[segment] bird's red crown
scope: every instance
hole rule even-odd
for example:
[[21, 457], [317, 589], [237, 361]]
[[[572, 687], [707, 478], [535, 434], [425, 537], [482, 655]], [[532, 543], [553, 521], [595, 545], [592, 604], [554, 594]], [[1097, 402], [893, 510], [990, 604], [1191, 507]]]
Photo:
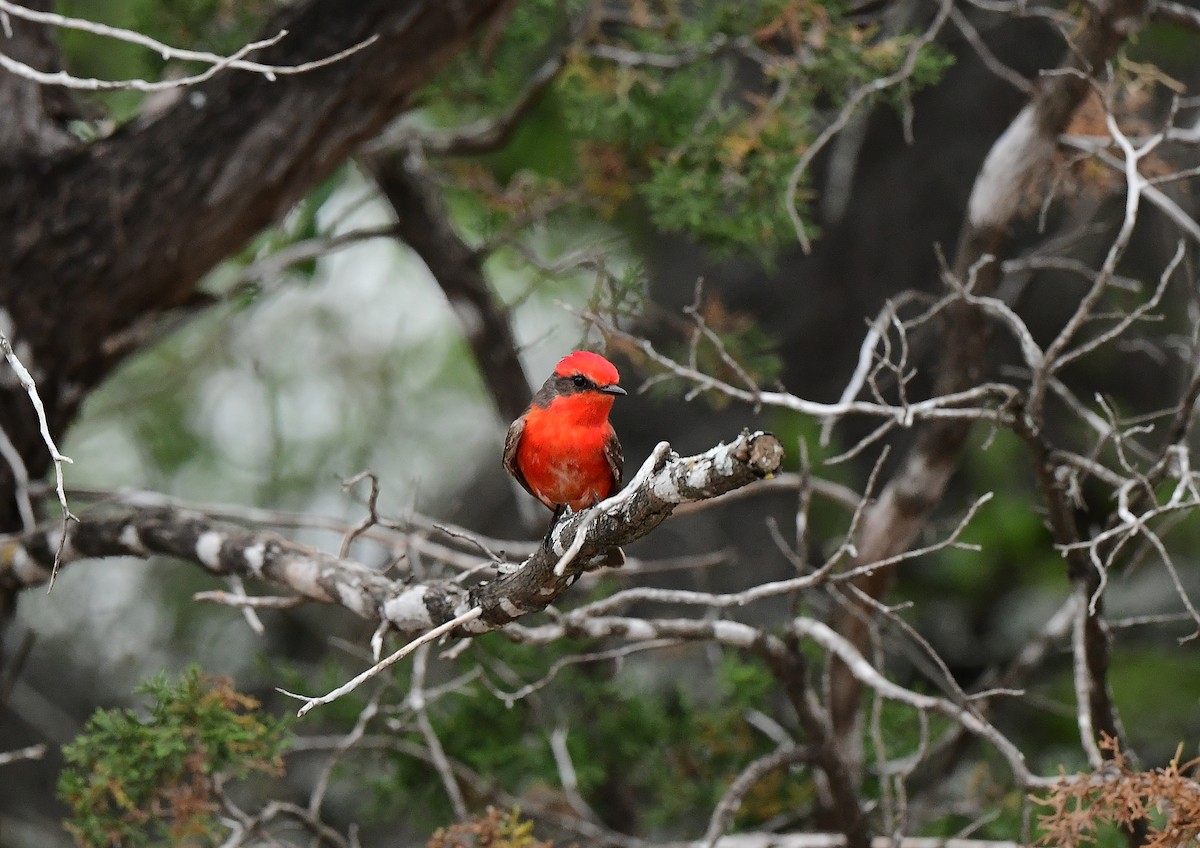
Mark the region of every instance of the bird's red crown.
[[601, 355], [588, 351], [575, 351], [561, 359], [555, 369], [555, 374], [559, 376], [571, 376], [577, 373], [586, 377], [599, 386], [619, 383], [619, 374], [615, 366]]

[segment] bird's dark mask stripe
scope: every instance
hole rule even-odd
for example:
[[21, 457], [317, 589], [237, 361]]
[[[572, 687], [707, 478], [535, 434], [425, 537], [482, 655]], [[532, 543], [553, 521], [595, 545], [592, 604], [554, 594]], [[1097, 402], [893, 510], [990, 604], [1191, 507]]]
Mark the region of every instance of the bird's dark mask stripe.
[[628, 394], [616, 384], [600, 387], [592, 380], [581, 374], [564, 375], [552, 374], [534, 396], [532, 400], [533, 405], [543, 408], [548, 407], [555, 397], [561, 397], [590, 392], [595, 392], [612, 395]]

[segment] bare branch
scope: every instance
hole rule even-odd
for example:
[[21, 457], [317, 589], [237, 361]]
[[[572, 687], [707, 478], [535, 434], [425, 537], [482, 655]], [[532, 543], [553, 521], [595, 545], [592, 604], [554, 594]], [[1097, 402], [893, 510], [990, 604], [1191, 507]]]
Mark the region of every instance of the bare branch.
[[799, 187], [805, 173], [818, 154], [836, 134], [845, 128], [861, 105], [872, 97], [909, 80], [916, 69], [916, 64], [921, 52], [935, 39], [948, 19], [953, 3], [949, 0], [942, 0], [937, 13], [928, 28], [910, 44], [900, 68], [891, 74], [877, 78], [851, 92], [837, 115], [805, 150], [792, 170], [786, 187], [784, 201], [786, 210], [792, 222], [798, 240], [805, 253], [811, 252], [811, 242], [805, 230], [797, 205]]
[[[19, 588], [46, 581], [56, 545], [63, 544], [63, 563], [94, 557], [163, 554], [191, 561], [215, 574], [237, 574], [273, 582], [311, 600], [339, 604], [363, 618], [386, 622], [400, 632], [426, 631], [479, 607], [481, 619], [465, 630], [477, 633], [503, 625], [522, 615], [545, 608], [610, 548], [628, 544], [652, 531], [680, 505], [716, 496], [776, 472], [783, 458], [782, 447], [772, 434], [746, 432], [727, 445], [720, 445], [700, 455], [683, 458], [660, 446], [629, 486], [610, 499], [582, 513], [567, 513], [552, 531], [549, 546], [541, 546], [512, 572], [468, 589], [452, 580], [401, 583], [361, 564], [307, 548], [270, 533], [249, 530], [213, 521], [202, 515], [168, 507], [101, 511], [61, 533], [37, 531], [8, 538], [11, 543], [0, 548], [0, 587]], [[555, 573], [556, 566], [577, 540], [579, 553], [561, 575]]]
[[567, 728], [561, 725], [551, 732], [549, 742], [559, 775], [561, 786], [572, 809], [584, 820], [599, 821], [599, 818], [579, 793], [578, 778], [567, 743]]
[[1163, 21], [1195, 31], [1200, 33], [1200, 10], [1172, 0], [1155, 0], [1151, 3], [1150, 14], [1152, 18]]
[[217, 603], [237, 608], [266, 609], [287, 609], [296, 607], [304, 603], [304, 598], [293, 596], [249, 596], [243, 593], [230, 593], [222, 591], [202, 591], [194, 593], [192, 597], [192, 601]]
[[[1157, 134], [1136, 149], [1120, 129], [1111, 113], [1106, 112], [1106, 121], [1110, 132], [1121, 146], [1125, 154], [1124, 167], [1127, 188], [1124, 219], [1099, 271], [1086, 295], [1082, 299], [1074, 312], [1045, 351], [1045, 366], [1034, 371], [1025, 413], [1035, 429], [1041, 428], [1043, 406], [1049, 378], [1060, 368], [1066, 349], [1085, 322], [1091, 318], [1093, 311], [1110, 284], [1118, 263], [1126, 251], [1136, 223], [1141, 196], [1145, 187], [1145, 180], [1138, 171], [1140, 161], [1162, 142], [1163, 134]], [[1160, 292], [1169, 278], [1169, 273], [1163, 276]]]
[[548, 685], [564, 668], [572, 665], [613, 660], [621, 660], [632, 653], [657, 650], [678, 644], [678, 640], [658, 640], [609, 650], [580, 654], [573, 654], [556, 660], [542, 677], [511, 692], [499, 690], [493, 685], [488, 686], [491, 693], [509, 707]]
[[47, 750], [47, 745], [43, 744], [37, 744], [20, 749], [4, 752], [0, 752], [0, 766], [4, 766], [16, 762], [27, 760], [35, 760], [42, 759]]
[[[45, 444], [53, 463], [56, 481], [56, 490], [62, 513], [62, 532], [65, 540], [69, 522], [75, 518], [69, 508], [64, 488], [63, 464], [74, 462], [71, 458], [64, 455], [59, 451], [51, 434], [45, 407], [39, 394], [32, 375], [17, 357], [7, 337], [0, 331], [0, 351], [29, 397], [35, 409], [42, 439]], [[49, 578], [47, 591], [52, 589], [61, 559], [61, 546], [56, 550]], [[24, 472], [27, 481], [28, 474], [17, 453], [16, 458], [10, 458], [9, 462], [15, 477]], [[14, 447], [6, 434], [4, 440], [9, 448]]]
[[355, 689], [421, 647], [461, 626], [466, 625], [480, 617], [483, 609], [474, 607], [465, 612], [441, 624], [413, 640], [346, 683], [332, 690], [324, 696], [310, 697], [280, 689], [276, 690], [289, 697], [306, 702], [298, 709], [297, 716], [302, 717], [314, 708], [330, 703]]
[[[1001, 256], [1012, 224], [1026, 216], [1030, 198], [1042, 197], [1057, 151], [1057, 139], [1090, 89], [1090, 75], [1103, 66], [1129, 36], [1140, 28], [1148, 4], [1143, 0], [1103, 0], [1093, 6], [1058, 72], [1044, 77], [1031, 100], [991, 147], [972, 189], [952, 271], [954, 278], [965, 281], [974, 297], [991, 297], [999, 283], [1001, 270], [999, 261], [982, 261], [986, 256]], [[969, 435], [969, 418], [927, 422], [908, 458], [865, 517], [860, 555], [863, 561], [880, 560], [910, 545], [940, 500]], [[946, 328], [935, 391], [944, 396], [960, 393], [978, 385], [985, 365], [991, 327], [982, 308], [964, 301], [950, 306], [943, 314]], [[852, 746], [862, 681], [835, 664], [832, 670], [831, 707], [837, 732]], [[866, 644], [869, 620], [861, 609], [845, 612], [837, 627], [856, 648]], [[891, 580], [886, 569], [864, 579], [859, 587], [875, 598], [882, 597]]]
[[772, 772], [812, 758], [812, 753], [808, 747], [788, 746], [753, 761], [740, 772], [715, 807], [706, 832], [701, 844], [707, 848], [713, 848], [718, 845], [722, 836], [740, 807], [746, 795], [756, 783]]
[[425, 683], [430, 646], [427, 640], [417, 649], [414, 660], [408, 703], [416, 714], [419, 727], [429, 749], [438, 772], [456, 815], [459, 821], [466, 821], [469, 817], [467, 806], [460, 787], [454, 776], [444, 749], [430, 720], [426, 704]]
[[[1180, 207], [1178, 203], [1157, 187], [1156, 180], [1143, 178], [1140, 190], [1141, 195], [1169, 218], [1195, 242], [1200, 245], [1200, 224]], [[1060, 139], [1063, 144], [1090, 152], [1093, 156], [1110, 168], [1124, 174], [1126, 166], [1122, 159], [1095, 145], [1065, 137]]]
[[1030, 82], [1010, 67], [1002, 63], [987, 46], [977, 30], [963, 12], [956, 8], [952, 8], [950, 14], [951, 21], [968, 42], [989, 71], [1027, 96], [1033, 96], [1034, 88]]
[[[712, 641], [753, 652], [769, 661], [793, 662], [794, 656], [782, 641], [751, 626], [729, 620], [653, 619], [589, 616], [533, 627], [513, 625], [509, 633], [519, 640], [534, 643], [553, 642], [566, 636], [592, 638], [621, 637], [634, 642], [673, 638], [678, 639]], [[947, 699], [915, 692], [892, 682], [885, 677], [847, 641], [825, 624], [801, 616], [791, 623], [790, 630], [798, 636], [812, 640], [825, 650], [838, 656], [859, 679], [886, 698], [909, 705], [917, 710], [942, 714], [992, 746], [1005, 760], [1018, 784], [1026, 788], [1050, 786], [1060, 781], [1058, 776], [1044, 777], [1032, 773], [1025, 764], [1024, 754], [997, 728], [978, 715], [971, 704], [958, 705]], [[813, 737], [813, 743], [821, 742], [821, 737]]]
[[984, 403], [990, 400], [1010, 401], [1016, 397], [1016, 389], [1004, 383], [989, 383], [952, 394], [945, 394], [922, 401], [899, 405], [862, 401], [849, 401], [830, 404], [807, 400], [786, 392], [770, 391], [753, 391], [737, 387], [674, 360], [658, 352], [650, 342], [622, 330], [602, 316], [583, 311], [580, 316], [597, 326], [605, 334], [633, 346], [653, 362], [675, 376], [692, 383], [700, 390], [713, 390], [732, 398], [750, 403], [786, 409], [819, 418], [837, 418], [852, 414], [860, 414], [882, 417], [902, 427], [911, 427], [915, 421], [929, 419], [972, 421], [979, 420], [1004, 420], [1004, 412], [971, 407], [970, 403]]
[[172, 47], [138, 32], [47, 12], [33, 10], [6, 0], [0, 0], [0, 12], [41, 24], [87, 32], [144, 47], [167, 59], [204, 63], [209, 67], [200, 73], [179, 78], [154, 82], [139, 79], [109, 80], [75, 77], [64, 71], [47, 74], [0, 52], [0, 66], [14, 74], [42, 85], [52, 85], [91, 91], [116, 90], [159, 91], [189, 86], [205, 81], [223, 69], [235, 69], [259, 74], [272, 81], [278, 76], [300, 74], [338, 62], [375, 42], [379, 36], [372, 36], [353, 46], [321, 59], [293, 65], [270, 65], [245, 60], [245, 56], [276, 44], [288, 35], [286, 29], [271, 37], [248, 43], [229, 56]]
[[378, 715], [381, 690], [369, 700], [355, 721], [354, 725], [346, 735], [339, 739], [334, 749], [321, 770], [310, 794], [308, 806], [309, 813], [315, 818], [319, 815], [334, 769], [346, 753], [364, 738], [368, 724]]
[[991, 493], [986, 493], [976, 500], [947, 537], [929, 545], [907, 551], [885, 560], [863, 564], [849, 571], [835, 573], [832, 568], [841, 558], [840, 550], [829, 558], [824, 565], [808, 574], [783, 580], [760, 583], [739, 592], [719, 594], [690, 590], [647, 587], [637, 587], [616, 592], [608, 597], [577, 608], [565, 616], [570, 619], [614, 612], [635, 603], [644, 602], [708, 607], [712, 609], [727, 609], [743, 607], [757, 601], [831, 584], [847, 583], [864, 574], [877, 569], [894, 567], [900, 563], [952, 547], [965, 547], [958, 541], [979, 509], [991, 499]]
[[377, 509], [380, 487], [377, 475], [369, 470], [365, 470], [342, 482], [343, 489], [348, 490], [364, 479], [369, 480], [370, 484], [367, 502], [368, 514], [355, 526], [346, 532], [341, 543], [338, 554], [339, 559], [346, 558], [354, 541], [380, 522]]
[[[1097, 743], [1097, 734], [1092, 712], [1096, 687], [1105, 685], [1104, 681], [1094, 679], [1087, 658], [1094, 653], [1087, 644], [1088, 636], [1089, 604], [1081, 602], [1077, 604], [1077, 610], [1072, 631], [1073, 677], [1076, 699], [1076, 713], [1081, 745], [1086, 754], [1089, 765], [1094, 769], [1099, 769], [1103, 763], [1103, 756]], [[1086, 589], [1080, 584], [1075, 591], [1082, 592]]]
[[838, 658], [857, 679], [886, 698], [908, 704], [915, 709], [937, 712], [955, 721], [969, 732], [989, 742], [1005, 760], [1018, 783], [1024, 788], [1051, 785], [1058, 779], [1038, 777], [1028, 770], [1024, 756], [1005, 735], [966, 706], [959, 706], [945, 699], [913, 692], [895, 684], [885, 678], [846, 640], [822, 623], [798, 617], [791, 625], [797, 634], [813, 640]]
[[36, 522], [29, 490], [30, 481], [27, 468], [19, 452], [4, 429], [0, 426], [0, 457], [8, 464], [12, 474], [14, 485], [14, 496], [23, 527], [27, 531], [32, 530]]
[[849, 510], [857, 509], [861, 501], [861, 496], [849, 487], [833, 481], [810, 475], [806, 478], [800, 474], [792, 472], [783, 472], [725, 494], [716, 499], [701, 501], [679, 507], [675, 512], [676, 515], [688, 514], [709, 508], [714, 505], [770, 493], [787, 492], [797, 492], [806, 487], [811, 489], [812, 493]]
[[438, 133], [403, 127], [396, 131], [385, 133], [383, 138], [366, 147], [366, 154], [370, 159], [389, 152], [391, 156], [406, 156], [415, 145], [428, 155], [471, 156], [494, 152], [506, 146], [523, 120], [537, 104], [561, 71], [565, 63], [565, 49], [554, 53], [533, 73], [506, 112], [498, 116], [481, 120], [460, 128]]

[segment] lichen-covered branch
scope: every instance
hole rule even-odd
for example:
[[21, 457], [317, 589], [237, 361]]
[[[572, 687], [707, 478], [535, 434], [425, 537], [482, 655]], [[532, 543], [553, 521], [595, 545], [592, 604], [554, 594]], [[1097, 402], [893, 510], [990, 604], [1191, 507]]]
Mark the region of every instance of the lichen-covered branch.
[[[481, 633], [548, 606], [609, 550], [646, 536], [682, 504], [718, 496], [778, 471], [784, 450], [773, 434], [744, 432], [736, 440], [695, 456], [680, 457], [662, 442], [625, 489], [590, 510], [565, 515], [550, 535], [550, 543], [497, 579], [471, 587], [447, 580], [412, 582], [391, 579], [366, 565], [294, 543], [276, 534], [215, 521], [199, 513], [173, 507], [97, 509], [67, 528], [61, 556], [62, 565], [102, 557], [166, 555], [192, 562], [214, 574], [257, 578], [314, 601], [338, 604], [367, 619], [383, 621], [401, 632], [428, 630], [478, 605], [483, 614], [465, 630]], [[0, 589], [14, 590], [42, 584], [48, 579], [63, 528], [52, 528], [0, 538]]]

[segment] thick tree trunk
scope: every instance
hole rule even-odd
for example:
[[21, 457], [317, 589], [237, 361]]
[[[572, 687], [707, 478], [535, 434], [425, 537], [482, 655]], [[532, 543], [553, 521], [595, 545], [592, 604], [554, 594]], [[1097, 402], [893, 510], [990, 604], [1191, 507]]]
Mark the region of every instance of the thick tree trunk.
[[[359, 0], [308, 0], [285, 9], [264, 31], [264, 37], [288, 30], [276, 45], [250, 58], [280, 66], [318, 60], [376, 36], [374, 43], [328, 67], [271, 81], [260, 75], [226, 70], [200, 86], [183, 90], [173, 105], [94, 144], [65, 149], [51, 128], [50, 98], [31, 96], [30, 84], [0, 71], [0, 91], [25, 110], [14, 122], [34, 130], [12, 139], [0, 161], [0, 327], [37, 381], [53, 433], [61, 436], [84, 398], [138, 342], [137, 327], [192, 300], [203, 275], [280, 215], [404, 109], [412, 94], [473, 34], [503, 10], [504, 0]], [[5, 366], [0, 366], [0, 423], [34, 476], [43, 474], [50, 464], [29, 400]], [[0, 531], [15, 526], [11, 470], [0, 462]], [[28, 25], [20, 25], [16, 36], [39, 37]], [[60, 143], [44, 144], [47, 132]]]

